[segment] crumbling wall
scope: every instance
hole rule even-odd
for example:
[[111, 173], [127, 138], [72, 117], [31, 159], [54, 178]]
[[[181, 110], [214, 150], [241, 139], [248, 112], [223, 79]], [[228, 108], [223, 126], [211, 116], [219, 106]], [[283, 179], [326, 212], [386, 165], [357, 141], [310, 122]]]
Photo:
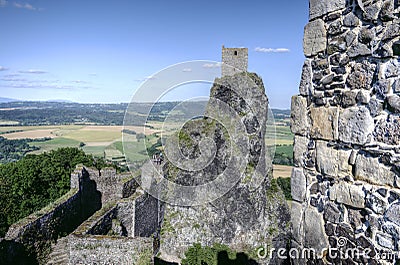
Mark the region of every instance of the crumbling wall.
[[[303, 48], [306, 58], [303, 68], [299, 95], [292, 98], [292, 131], [295, 135], [294, 144], [294, 159], [295, 167], [292, 173], [292, 198], [293, 246], [299, 249], [313, 249], [320, 255], [317, 259], [325, 263], [340, 264], [393, 264], [396, 258], [375, 254], [392, 253], [399, 250], [400, 228], [400, 116], [400, 78], [399, 41], [400, 37], [399, 0], [310, 0], [310, 21], [305, 27]], [[362, 250], [370, 250], [366, 257], [337, 256], [330, 254], [328, 250], [338, 249], [334, 253], [339, 254], [358, 247]], [[305, 260], [295, 257], [296, 264], [305, 264]]]
[[[72, 232], [77, 227], [86, 219], [101, 208], [100, 195], [96, 189], [96, 185], [89, 177], [89, 173], [82, 168], [77, 170], [73, 173], [78, 179], [78, 183], [79, 189], [71, 189], [71, 191], [55, 202], [50, 205], [12, 225], [7, 232], [5, 239], [9, 241], [11, 245], [18, 245], [24, 248], [24, 252], [28, 253], [31, 259], [36, 260], [42, 265], [47, 258], [47, 255], [51, 247], [51, 243], [55, 242], [57, 238]], [[7, 252], [11, 262], [20, 255], [21, 251], [12, 247]]]
[[[101, 194], [102, 205], [106, 203], [106, 202], [128, 197], [132, 195], [136, 190], [139, 185], [130, 173], [121, 174], [117, 174], [116, 169], [114, 168], [106, 168], [99, 170], [91, 168], [86, 168], [90, 176], [90, 179], [96, 182], [97, 189]], [[73, 174], [71, 178], [71, 188], [76, 188], [78, 183], [75, 175]]]

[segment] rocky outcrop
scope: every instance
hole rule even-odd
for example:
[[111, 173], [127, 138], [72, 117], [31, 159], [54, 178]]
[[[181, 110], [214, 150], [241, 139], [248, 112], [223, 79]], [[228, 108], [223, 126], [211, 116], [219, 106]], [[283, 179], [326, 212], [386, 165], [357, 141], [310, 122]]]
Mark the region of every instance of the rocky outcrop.
[[[388, 0], [359, 0], [355, 1], [329, 0], [318, 1], [310, 0], [310, 20], [305, 28], [304, 39], [304, 53], [306, 58], [299, 90], [301, 94], [292, 98], [292, 131], [295, 135], [294, 155], [295, 167], [292, 176], [292, 198], [293, 247], [304, 250], [313, 249], [320, 255], [308, 258], [309, 262], [315, 259], [315, 264], [393, 264], [396, 257], [384, 254], [393, 253], [399, 250], [400, 228], [398, 220], [399, 211], [400, 186], [398, 181], [400, 176], [399, 105], [399, 84], [400, 64], [398, 44], [400, 37], [400, 9], [398, 1]], [[368, 250], [369, 256], [344, 256], [337, 255], [358, 247], [360, 251]], [[306, 260], [299, 258], [294, 259], [294, 264], [305, 264]]]
[[[256, 254], [259, 246], [271, 246], [284, 249], [289, 238], [290, 218], [287, 205], [282, 193], [270, 184], [271, 172], [271, 162], [266, 153], [265, 136], [268, 102], [261, 79], [255, 74], [242, 73], [216, 79], [211, 91], [211, 98], [204, 118], [187, 122], [175, 136], [178, 143], [166, 144], [165, 154], [169, 154], [169, 160], [164, 167], [164, 176], [175, 183], [189, 187], [198, 187], [217, 182], [214, 192], [205, 196], [204, 192], [195, 189], [188, 197], [194, 201], [193, 205], [166, 204], [160, 240], [160, 254], [163, 259], [176, 262], [183, 258], [185, 251], [195, 243], [199, 243], [204, 246], [211, 246], [216, 243], [226, 245], [234, 251], [246, 253], [261, 264], [279, 264], [283, 262], [275, 257], [271, 260], [260, 260]], [[195, 170], [183, 169], [174, 165], [171, 161], [181, 161], [180, 154], [185, 157], [196, 161], [195, 165], [203, 164], [204, 166]], [[213, 159], [206, 159], [205, 154], [211, 154]], [[224, 182], [219, 182], [218, 178], [224, 178]], [[178, 146], [181, 154], [175, 152]]]

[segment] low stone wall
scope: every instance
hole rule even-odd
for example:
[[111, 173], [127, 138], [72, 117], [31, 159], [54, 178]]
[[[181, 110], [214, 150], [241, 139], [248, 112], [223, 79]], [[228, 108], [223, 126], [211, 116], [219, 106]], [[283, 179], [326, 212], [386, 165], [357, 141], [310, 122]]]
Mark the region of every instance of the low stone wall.
[[133, 230], [134, 222], [134, 218], [135, 202], [134, 198], [130, 198], [116, 202], [110, 202], [92, 216], [78, 227], [74, 232], [75, 235], [111, 235], [132, 237], [134, 235]]
[[152, 197], [137, 190], [136, 194], [128, 198], [117, 201], [109, 201], [103, 207], [84, 222], [71, 234], [62, 242], [62, 246], [55, 246], [56, 251], [62, 247], [67, 250], [61, 253], [69, 264], [153, 264], [155, 237], [159, 229], [158, 208], [159, 202]]
[[[304, 43], [304, 52], [307, 58], [304, 64], [300, 88], [300, 95], [292, 98], [292, 130], [295, 135], [294, 144], [294, 159], [295, 167], [292, 174], [292, 198], [293, 246], [302, 249], [313, 249], [320, 255], [317, 259], [322, 263], [339, 264], [393, 264], [396, 258], [376, 254], [397, 253], [400, 247], [400, 181], [400, 116], [400, 74], [399, 45], [400, 35], [399, 2], [391, 0], [377, 0], [373, 1], [359, 0], [310, 0], [310, 22], [305, 26]], [[336, 250], [336, 255], [359, 247], [358, 251], [370, 250], [366, 257], [342, 256], [335, 256], [327, 250]], [[297, 264], [305, 264], [304, 260], [296, 259]]]
[[70, 252], [70, 257], [69, 264], [79, 265], [94, 264], [102, 264], [106, 265], [115, 264], [129, 264], [148, 265], [153, 264], [153, 242], [152, 238], [142, 238], [120, 237], [94, 236], [86, 236], [82, 237], [75, 235], [70, 235], [68, 238], [68, 244]]
[[[101, 208], [100, 195], [96, 190], [96, 186], [94, 182], [90, 180], [88, 172], [83, 169], [78, 169], [73, 173], [78, 179], [79, 189], [73, 189], [55, 202], [12, 225], [7, 232], [5, 239], [15, 243], [22, 244], [31, 257], [38, 260], [39, 264], [44, 263], [51, 248], [51, 243], [55, 242], [57, 238], [66, 234], [70, 233], [97, 210]], [[14, 255], [18, 255], [19, 251], [17, 251]], [[10, 249], [11, 253], [15, 250]]]
[[73, 233], [77, 235], [114, 235], [133, 237], [155, 237], [159, 231], [162, 215], [161, 202], [155, 198], [146, 193], [141, 192], [137, 192], [134, 196], [115, 202], [112, 201], [103, 206], [102, 209], [97, 212], [79, 226]]

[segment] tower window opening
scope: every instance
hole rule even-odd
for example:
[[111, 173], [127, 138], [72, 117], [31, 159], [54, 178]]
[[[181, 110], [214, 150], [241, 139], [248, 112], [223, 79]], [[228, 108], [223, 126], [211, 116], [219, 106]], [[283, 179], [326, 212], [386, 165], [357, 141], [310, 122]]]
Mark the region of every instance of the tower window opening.
[[236, 51], [234, 51], [234, 55], [237, 56], [238, 54], [238, 52]]

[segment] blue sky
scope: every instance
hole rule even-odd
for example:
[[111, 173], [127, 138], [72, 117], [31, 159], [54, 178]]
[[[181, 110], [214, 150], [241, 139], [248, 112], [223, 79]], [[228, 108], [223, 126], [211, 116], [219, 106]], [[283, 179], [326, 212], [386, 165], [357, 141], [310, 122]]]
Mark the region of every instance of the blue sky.
[[173, 0], [145, 1], [122, 0], [112, 1], [38, 0], [34, 1], [0, 0], [0, 96], [28, 100], [40, 100], [61, 99], [87, 103], [129, 102], [134, 92], [147, 77], [170, 65], [190, 60], [221, 60], [221, 47], [249, 47], [249, 71], [256, 72], [262, 77], [272, 107], [289, 108], [291, 96], [297, 93], [304, 56], [302, 50], [302, 40], [303, 30], [308, 18], [308, 0], [286, 0], [274, 1], [266, 0], [232, 1], [177, 1]]

